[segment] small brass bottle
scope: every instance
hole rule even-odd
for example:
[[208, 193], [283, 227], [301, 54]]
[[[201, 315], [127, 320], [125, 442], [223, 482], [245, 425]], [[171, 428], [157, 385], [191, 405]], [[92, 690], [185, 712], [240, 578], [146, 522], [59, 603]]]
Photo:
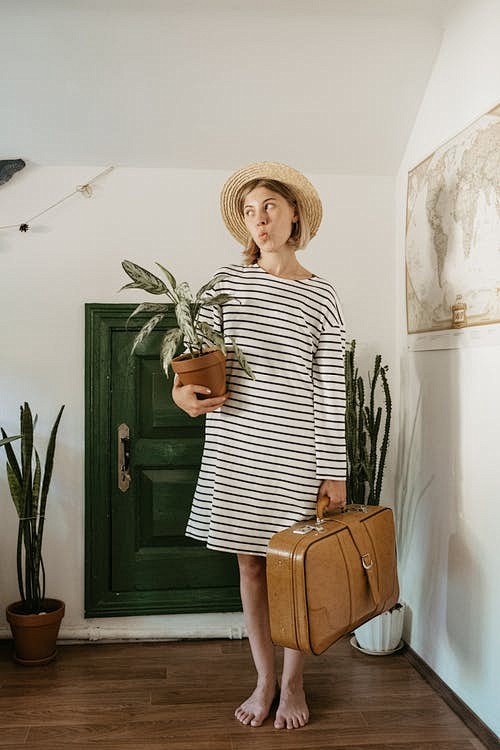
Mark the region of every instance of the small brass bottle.
[[455, 303], [451, 306], [452, 314], [452, 328], [461, 328], [467, 326], [466, 311], [467, 306], [465, 302], [463, 302], [461, 294], [457, 294]]

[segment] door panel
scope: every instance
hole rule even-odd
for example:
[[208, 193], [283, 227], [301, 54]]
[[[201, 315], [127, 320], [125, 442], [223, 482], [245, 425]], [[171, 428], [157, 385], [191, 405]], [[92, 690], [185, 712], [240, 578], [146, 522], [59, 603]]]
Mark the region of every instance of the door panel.
[[[134, 614], [241, 610], [236, 556], [207, 550], [203, 544], [183, 536], [199, 469], [203, 445], [203, 418], [193, 419], [177, 408], [171, 399], [172, 375], [167, 379], [161, 367], [159, 352], [162, 331], [175, 323], [172, 316], [130, 357], [133, 338], [146, 320], [138, 316], [125, 325], [134, 305], [86, 305], [86, 394], [86, 615]], [[130, 428], [130, 486], [125, 492], [120, 489], [118, 481], [118, 426], [124, 423]]]

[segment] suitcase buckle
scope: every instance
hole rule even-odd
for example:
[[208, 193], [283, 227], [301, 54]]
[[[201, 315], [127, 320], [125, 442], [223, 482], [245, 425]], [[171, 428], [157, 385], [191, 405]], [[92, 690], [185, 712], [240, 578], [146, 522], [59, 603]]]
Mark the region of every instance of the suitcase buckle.
[[317, 531], [315, 532], [319, 533], [324, 531], [324, 527], [321, 525], [317, 523], [316, 525], [307, 525], [299, 529], [294, 529], [293, 534], [304, 535], [312, 531]]
[[361, 556], [362, 564], [364, 569], [367, 570], [371, 569], [374, 565], [374, 563], [371, 558], [369, 553], [367, 553]]
[[295, 534], [302, 535], [306, 534], [315, 529], [315, 527], [311, 525], [307, 525], [299, 529], [296, 529], [292, 532]]

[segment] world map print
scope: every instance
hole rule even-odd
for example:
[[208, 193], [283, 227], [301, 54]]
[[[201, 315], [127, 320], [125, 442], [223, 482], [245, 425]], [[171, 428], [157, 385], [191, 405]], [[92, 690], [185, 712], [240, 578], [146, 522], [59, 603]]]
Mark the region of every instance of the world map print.
[[466, 326], [500, 323], [500, 104], [438, 149], [408, 174], [406, 225], [406, 293], [408, 334], [448, 329], [452, 327], [452, 306], [458, 301], [466, 304]]

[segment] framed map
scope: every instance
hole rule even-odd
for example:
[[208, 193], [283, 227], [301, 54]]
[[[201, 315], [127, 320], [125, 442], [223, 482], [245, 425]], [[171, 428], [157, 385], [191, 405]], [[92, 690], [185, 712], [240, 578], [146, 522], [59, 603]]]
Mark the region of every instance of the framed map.
[[461, 327], [479, 326], [500, 323], [500, 104], [475, 121], [409, 172], [408, 179], [406, 221], [406, 288], [407, 330], [409, 334], [441, 331], [452, 328], [452, 305], [462, 307]]

